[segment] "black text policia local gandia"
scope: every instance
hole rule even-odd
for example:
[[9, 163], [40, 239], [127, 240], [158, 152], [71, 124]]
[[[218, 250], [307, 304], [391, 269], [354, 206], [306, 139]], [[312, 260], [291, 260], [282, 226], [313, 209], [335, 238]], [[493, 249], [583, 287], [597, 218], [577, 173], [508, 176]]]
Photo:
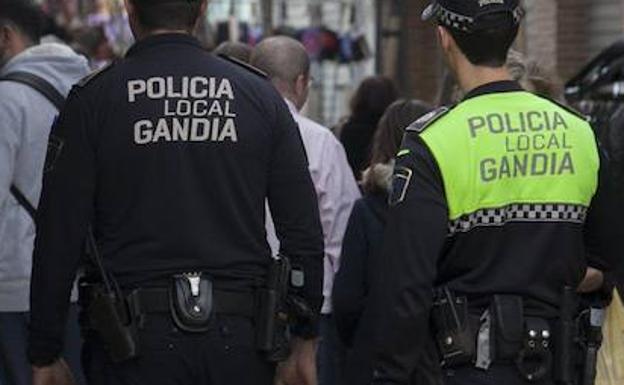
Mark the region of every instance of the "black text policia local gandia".
[[504, 179], [541, 176], [552, 176], [576, 173], [568, 135], [569, 125], [559, 111], [528, 111], [515, 114], [503, 113], [493, 113], [482, 116], [474, 116], [467, 120], [471, 138], [476, 139], [481, 135], [487, 134], [504, 135], [504, 148], [498, 149], [499, 154], [495, 156], [489, 156], [480, 160], [480, 177], [483, 182], [491, 182]]

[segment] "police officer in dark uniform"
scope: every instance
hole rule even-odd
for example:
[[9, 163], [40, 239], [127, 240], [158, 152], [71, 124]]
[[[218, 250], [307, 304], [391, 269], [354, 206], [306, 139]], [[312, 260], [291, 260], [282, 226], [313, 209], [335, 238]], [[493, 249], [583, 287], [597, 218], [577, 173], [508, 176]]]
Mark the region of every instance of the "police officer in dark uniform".
[[[288, 356], [269, 351], [283, 335], [271, 333], [280, 318], [265, 317], [284, 296], [280, 286], [289, 286], [289, 304], [299, 312], [280, 312], [289, 319], [293, 352], [283, 372], [291, 377], [281, 380], [288, 385], [300, 374], [294, 369], [317, 335], [316, 315], [321, 306], [323, 242], [316, 200], [299, 131], [281, 97], [260, 73], [209, 54], [191, 34], [206, 10], [207, 0], [128, 0], [127, 5], [131, 26], [137, 41], [122, 60], [80, 82], [71, 93], [51, 135], [38, 221], [31, 294], [32, 316], [29, 354], [36, 384], [62, 384], [70, 382], [61, 356], [63, 333], [71, 288], [86, 241], [91, 245], [87, 277], [81, 285], [85, 325], [84, 366], [91, 384], [273, 384], [276, 362]], [[281, 243], [282, 261], [289, 258], [276, 272], [265, 236], [265, 203], [268, 199]]]
[[[523, 12], [518, 0], [437, 0], [426, 9], [423, 17], [437, 22], [440, 43], [449, 65], [467, 96], [453, 108], [440, 108], [410, 126], [397, 159], [384, 250], [385, 262], [381, 287], [377, 288], [383, 321], [379, 329], [379, 349], [375, 365], [375, 384], [406, 384], [430, 337], [434, 337], [443, 362], [444, 380], [447, 384], [575, 384], [577, 331], [575, 327], [576, 290], [589, 268], [609, 270], [617, 253], [621, 230], [615, 225], [619, 210], [606, 177], [606, 165], [589, 124], [583, 117], [551, 101], [526, 92], [508, 75], [505, 65], [508, 50], [516, 37]], [[583, 367], [586, 379], [592, 376], [593, 367]]]

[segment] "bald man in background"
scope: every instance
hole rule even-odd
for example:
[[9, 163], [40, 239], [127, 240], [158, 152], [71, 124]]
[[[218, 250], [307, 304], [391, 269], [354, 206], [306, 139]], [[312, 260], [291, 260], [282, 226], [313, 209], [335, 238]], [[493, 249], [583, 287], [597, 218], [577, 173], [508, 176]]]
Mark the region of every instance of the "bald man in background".
[[[302, 44], [289, 37], [278, 36], [266, 39], [257, 46], [252, 53], [251, 60], [252, 65], [267, 73], [272, 82], [283, 97], [299, 127], [308, 157], [310, 173], [316, 190], [325, 243], [324, 295], [320, 331], [321, 340], [318, 349], [319, 385], [333, 385], [339, 382], [340, 345], [332, 315], [331, 295], [334, 277], [338, 269], [343, 237], [354, 202], [360, 197], [360, 192], [352, 173], [343, 147], [329, 129], [301, 115], [300, 111], [307, 102], [311, 80], [310, 73], [310, 59]], [[279, 251], [279, 244], [275, 238], [272, 223], [268, 223], [268, 232], [272, 250]]]

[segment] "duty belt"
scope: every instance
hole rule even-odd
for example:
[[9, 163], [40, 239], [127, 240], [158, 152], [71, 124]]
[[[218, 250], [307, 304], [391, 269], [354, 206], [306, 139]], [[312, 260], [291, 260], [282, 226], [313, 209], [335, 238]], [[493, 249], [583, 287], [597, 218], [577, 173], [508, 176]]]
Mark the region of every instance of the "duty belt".
[[[236, 315], [251, 318], [255, 317], [256, 305], [255, 296], [251, 293], [217, 290], [213, 290], [213, 296], [212, 313], [217, 314]], [[169, 313], [171, 309], [170, 289], [166, 288], [141, 288], [133, 291], [127, 296], [127, 301], [135, 314]]]

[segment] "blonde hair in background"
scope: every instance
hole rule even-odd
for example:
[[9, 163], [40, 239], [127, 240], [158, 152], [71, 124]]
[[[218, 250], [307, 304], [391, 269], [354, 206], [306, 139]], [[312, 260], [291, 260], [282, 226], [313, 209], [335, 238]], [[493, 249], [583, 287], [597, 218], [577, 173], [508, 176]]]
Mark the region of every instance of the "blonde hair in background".
[[537, 61], [527, 57], [518, 51], [510, 50], [507, 61], [507, 67], [512, 78], [520, 83], [523, 88], [530, 92], [555, 100], [562, 100], [563, 93], [563, 89], [558, 78], [555, 74], [541, 66]]
[[617, 290], [614, 290], [613, 300], [607, 311], [605, 322], [603, 329], [603, 342], [599, 354], [597, 368], [597, 376], [595, 385], [619, 385], [624, 384], [624, 306]]

